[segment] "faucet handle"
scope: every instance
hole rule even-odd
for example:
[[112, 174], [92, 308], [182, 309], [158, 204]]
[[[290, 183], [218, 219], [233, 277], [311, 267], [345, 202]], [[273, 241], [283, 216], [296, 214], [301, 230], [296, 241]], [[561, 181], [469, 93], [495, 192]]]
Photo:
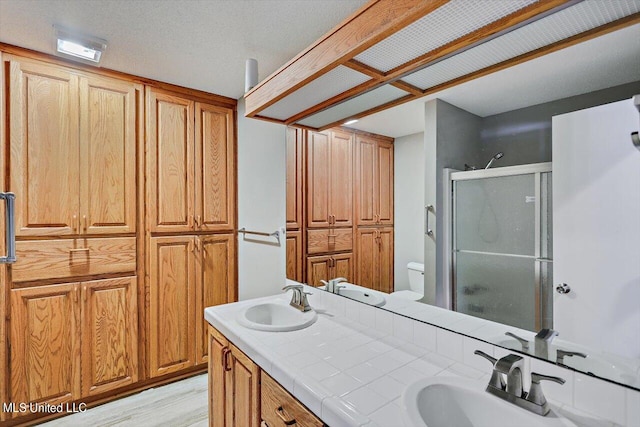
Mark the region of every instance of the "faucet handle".
[[543, 393], [542, 388], [540, 382], [544, 380], [551, 381], [555, 382], [559, 384], [564, 384], [565, 380], [559, 377], [550, 376], [532, 372], [531, 375], [531, 385], [530, 390], [525, 399], [537, 405], [545, 407], [544, 415], [549, 411], [546, 399]]
[[338, 277], [330, 280], [335, 284], [341, 283], [342, 282], [346, 282], [347, 280], [346, 278], [342, 277]]
[[[499, 389], [504, 390], [506, 386], [503, 376], [498, 372], [494, 369], [492, 369], [492, 374], [489, 383], [489, 385], [495, 388]], [[473, 354], [478, 355], [486, 359], [491, 363], [494, 368], [497, 361], [497, 359], [479, 350], [475, 350]]]
[[587, 356], [585, 353], [569, 351], [558, 349], [557, 352], [557, 358], [556, 363], [564, 365], [564, 358], [567, 357], [577, 356], [579, 357], [586, 358]]
[[297, 284], [293, 285], [288, 285], [282, 288], [283, 291], [294, 290], [300, 290], [304, 289], [303, 285]]
[[518, 336], [511, 332], [506, 332], [505, 335], [513, 338], [520, 342], [521, 346], [522, 346], [522, 350], [526, 350], [525, 351], [529, 349], [529, 341], [525, 339]]
[[328, 287], [329, 285], [329, 284], [326, 280], [322, 280], [321, 278], [320, 282], [326, 286], [324, 287]]

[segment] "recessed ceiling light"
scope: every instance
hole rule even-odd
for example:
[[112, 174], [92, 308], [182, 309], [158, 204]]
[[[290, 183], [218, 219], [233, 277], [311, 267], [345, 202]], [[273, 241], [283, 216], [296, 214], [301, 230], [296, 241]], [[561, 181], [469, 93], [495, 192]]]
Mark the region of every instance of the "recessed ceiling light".
[[359, 119], [351, 119], [353, 120], [349, 120], [343, 123], [343, 125], [348, 125], [353, 124], [359, 121], [357, 120]]
[[80, 34], [64, 28], [54, 25], [56, 36], [56, 51], [58, 55], [66, 57], [95, 65], [99, 63], [107, 46], [106, 41], [96, 37]]

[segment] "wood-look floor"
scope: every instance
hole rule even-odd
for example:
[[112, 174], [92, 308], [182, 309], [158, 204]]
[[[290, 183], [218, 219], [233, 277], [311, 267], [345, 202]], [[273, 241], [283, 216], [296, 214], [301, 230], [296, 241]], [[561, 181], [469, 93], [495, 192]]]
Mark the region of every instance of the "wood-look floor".
[[207, 384], [207, 375], [203, 374], [164, 386], [146, 390], [140, 393], [90, 409], [83, 413], [78, 413], [42, 424], [47, 427], [105, 427], [109, 426], [128, 427], [149, 427], [156, 426], [179, 427], [208, 427]]

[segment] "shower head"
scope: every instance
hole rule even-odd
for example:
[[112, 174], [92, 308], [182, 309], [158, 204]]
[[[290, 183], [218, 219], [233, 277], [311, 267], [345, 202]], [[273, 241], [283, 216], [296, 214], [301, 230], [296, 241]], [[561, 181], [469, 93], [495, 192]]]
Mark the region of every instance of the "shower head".
[[493, 156], [487, 164], [485, 168], [485, 169], [489, 169], [494, 161], [499, 159], [503, 157], [504, 155], [504, 153], [502, 152], [498, 152]]

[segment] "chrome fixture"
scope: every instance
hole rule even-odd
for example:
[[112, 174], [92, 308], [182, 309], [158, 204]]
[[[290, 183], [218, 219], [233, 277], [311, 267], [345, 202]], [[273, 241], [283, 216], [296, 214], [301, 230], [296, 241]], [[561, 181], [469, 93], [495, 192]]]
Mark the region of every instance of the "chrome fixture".
[[425, 234], [429, 236], [433, 236], [433, 231], [429, 226], [429, 212], [433, 212], [435, 214], [434, 206], [430, 204], [425, 206]]
[[571, 357], [576, 356], [584, 358], [588, 357], [587, 356], [586, 354], [579, 352], [567, 351], [558, 349], [557, 352], [557, 358], [556, 360], [557, 364], [564, 365], [564, 358], [567, 357]]
[[549, 353], [548, 349], [549, 345], [553, 340], [559, 333], [552, 329], [545, 329], [540, 330], [536, 335], [534, 339], [535, 341], [535, 355], [539, 357], [548, 358]]
[[338, 278], [330, 279], [328, 282], [324, 280], [320, 280], [325, 286], [325, 290], [332, 293], [337, 294], [339, 294], [339, 290], [346, 287], [346, 286], [342, 285], [338, 285], [338, 284], [343, 282], [347, 282], [347, 278], [340, 277]]
[[502, 152], [498, 152], [491, 158], [484, 169], [489, 169], [494, 161], [499, 159], [503, 157], [504, 155], [504, 153]]
[[285, 292], [289, 290], [293, 291], [292, 298], [290, 304], [293, 307], [303, 312], [310, 311], [312, 309], [309, 304], [306, 296], [312, 294], [304, 291], [304, 287], [301, 285], [289, 285], [282, 288]]
[[481, 356], [490, 361], [493, 365], [493, 370], [492, 375], [486, 388], [487, 392], [501, 399], [512, 403], [522, 408], [542, 416], [545, 416], [550, 410], [548, 403], [543, 393], [540, 383], [543, 380], [553, 381], [563, 385], [565, 381], [562, 378], [544, 375], [536, 373], [531, 373], [531, 386], [528, 393], [523, 391], [522, 384], [522, 378], [524, 366], [524, 359], [520, 356], [514, 354], [510, 354], [498, 360], [477, 349], [474, 354]]
[[247, 234], [252, 235], [262, 236], [269, 237], [273, 237], [277, 240], [278, 246], [280, 243], [280, 232], [277, 230], [271, 233], [254, 231], [249, 231], [244, 227], [239, 229], [238, 228], [237, 232], [246, 236]]
[[[638, 131], [631, 133], [632, 142], [635, 147], [639, 150], [640, 150], [640, 136]], [[636, 95], [632, 98], [636, 108], [638, 109], [638, 110], [640, 114], [640, 95]]]
[[5, 246], [6, 244], [7, 255], [0, 257], [0, 263], [16, 263], [16, 246], [15, 223], [15, 194], [10, 192], [0, 192], [0, 200], [4, 200], [6, 203], [5, 215], [6, 241]]
[[561, 294], [566, 294], [570, 292], [571, 290], [570, 286], [568, 284], [564, 283], [563, 283], [556, 286], [556, 292], [557, 292]]
[[515, 339], [520, 342], [523, 351], [527, 351], [529, 348], [529, 341], [520, 337], [516, 335], [511, 332], [506, 332], [505, 335], [509, 336]]

